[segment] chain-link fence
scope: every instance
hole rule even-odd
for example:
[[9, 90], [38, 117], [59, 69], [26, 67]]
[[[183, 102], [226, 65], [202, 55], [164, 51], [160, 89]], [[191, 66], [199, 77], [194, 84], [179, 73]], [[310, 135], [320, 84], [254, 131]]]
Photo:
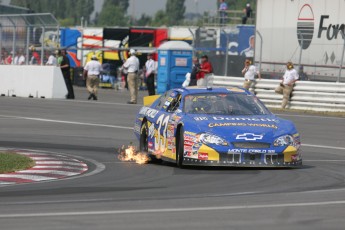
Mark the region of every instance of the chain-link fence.
[[43, 65], [50, 53], [59, 47], [59, 24], [55, 17], [51, 14], [47, 13], [45, 14], [6, 14], [0, 15], [0, 40], [1, 60], [1, 64], [28, 65], [28, 64], [35, 65]]

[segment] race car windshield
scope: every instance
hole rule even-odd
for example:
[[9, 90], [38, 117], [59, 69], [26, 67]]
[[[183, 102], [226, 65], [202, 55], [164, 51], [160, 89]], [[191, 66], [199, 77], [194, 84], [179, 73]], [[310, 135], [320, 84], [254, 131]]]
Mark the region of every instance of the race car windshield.
[[208, 114], [231, 115], [266, 115], [271, 114], [260, 101], [255, 97], [249, 95], [243, 94], [232, 93], [226, 94], [209, 94], [199, 94], [189, 95], [185, 96], [184, 101], [184, 112], [191, 114]]

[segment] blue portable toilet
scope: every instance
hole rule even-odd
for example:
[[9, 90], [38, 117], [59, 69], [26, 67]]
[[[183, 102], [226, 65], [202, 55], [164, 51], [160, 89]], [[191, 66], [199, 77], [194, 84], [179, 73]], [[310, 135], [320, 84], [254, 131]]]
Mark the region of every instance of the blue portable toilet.
[[171, 89], [181, 87], [183, 82], [185, 81], [185, 75], [189, 72], [191, 72], [192, 67], [192, 63], [193, 47], [186, 42], [180, 41], [168, 41], [161, 45], [158, 49], [158, 62], [157, 85], [157, 93], [162, 94]]

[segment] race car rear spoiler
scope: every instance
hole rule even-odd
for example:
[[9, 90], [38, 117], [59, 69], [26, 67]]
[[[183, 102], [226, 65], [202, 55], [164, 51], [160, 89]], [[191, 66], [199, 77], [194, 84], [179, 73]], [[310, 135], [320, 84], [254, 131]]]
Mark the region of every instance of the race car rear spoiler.
[[143, 98], [143, 102], [144, 106], [149, 106], [153, 104], [158, 98], [160, 98], [161, 95], [155, 95], [151, 96], [146, 96]]

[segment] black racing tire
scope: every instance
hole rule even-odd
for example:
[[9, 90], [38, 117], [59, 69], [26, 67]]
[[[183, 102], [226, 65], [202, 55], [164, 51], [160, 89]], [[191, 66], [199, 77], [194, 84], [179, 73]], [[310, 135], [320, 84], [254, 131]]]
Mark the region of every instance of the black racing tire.
[[148, 153], [148, 125], [146, 121], [144, 121], [141, 127], [140, 136], [139, 147], [139, 151], [142, 152]]
[[148, 147], [148, 126], [147, 121], [144, 121], [141, 127], [140, 136], [139, 147], [139, 151], [145, 153], [149, 155], [150, 161], [148, 162], [153, 163], [160, 163], [161, 161], [162, 160], [158, 159], [157, 158], [155, 155], [149, 154]]
[[179, 130], [178, 140], [176, 140], [177, 145], [178, 143], [176, 154], [176, 163], [179, 168], [183, 168], [184, 150], [184, 130], [183, 125]]

